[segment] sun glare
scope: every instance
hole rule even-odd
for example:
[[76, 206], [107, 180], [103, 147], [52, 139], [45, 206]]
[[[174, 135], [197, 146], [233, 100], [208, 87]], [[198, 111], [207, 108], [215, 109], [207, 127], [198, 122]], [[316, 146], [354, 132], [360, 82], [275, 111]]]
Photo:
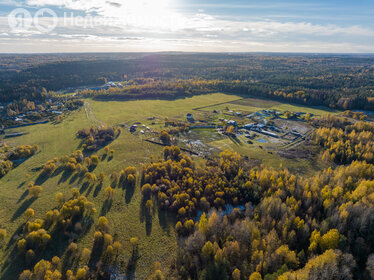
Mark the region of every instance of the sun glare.
[[107, 1], [105, 6], [102, 11], [103, 15], [107, 17], [114, 17], [120, 21], [122, 25], [155, 30], [174, 30], [183, 27], [187, 19], [182, 15], [174, 11], [170, 0], [158, 0], [160, 1], [144, 0], [139, 1], [135, 0], [124, 0], [118, 3], [109, 2]]

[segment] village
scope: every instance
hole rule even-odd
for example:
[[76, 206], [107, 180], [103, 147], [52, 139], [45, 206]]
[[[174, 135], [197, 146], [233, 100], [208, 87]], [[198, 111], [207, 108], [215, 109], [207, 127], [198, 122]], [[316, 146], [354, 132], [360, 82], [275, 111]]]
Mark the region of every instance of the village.
[[0, 133], [4, 138], [8, 138], [20, 136], [24, 134], [23, 132], [11, 133], [6, 133], [8, 129], [28, 126], [46, 123], [53, 120], [57, 120], [62, 117], [63, 114], [69, 111], [75, 110], [82, 106], [83, 102], [79, 99], [57, 98], [49, 98], [43, 101], [38, 100], [34, 101], [29, 101], [25, 100], [17, 102], [0, 103]]
[[227, 107], [221, 110], [202, 111], [194, 108], [193, 112], [186, 114], [184, 119], [164, 120], [155, 116], [146, 120], [123, 125], [133, 134], [138, 135], [144, 140], [156, 144], [163, 145], [170, 144], [163, 142], [160, 138], [161, 131], [166, 131], [171, 136], [171, 143], [177, 145], [193, 154], [204, 156], [208, 156], [213, 155], [227, 148], [235, 150], [238, 145], [244, 150], [259, 149], [271, 154], [281, 148], [294, 147], [309, 139], [313, 129], [307, 122], [314, 114], [305, 112], [294, 112], [269, 109], [265, 109], [250, 113], [231, 110]]

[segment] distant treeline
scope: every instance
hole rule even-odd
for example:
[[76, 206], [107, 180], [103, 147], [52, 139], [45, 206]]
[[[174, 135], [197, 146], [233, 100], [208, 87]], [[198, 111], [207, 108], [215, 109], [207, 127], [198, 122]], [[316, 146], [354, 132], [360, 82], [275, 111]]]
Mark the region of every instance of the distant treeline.
[[[0, 71], [0, 102], [4, 102], [22, 98], [35, 99], [41, 98], [40, 93], [43, 87], [49, 91], [72, 87], [101, 85], [110, 80], [118, 81], [123, 79], [148, 78], [167, 81], [174, 80], [192, 80], [202, 79], [211, 81], [220, 80], [219, 86], [211, 89], [256, 96], [272, 97], [302, 103], [352, 109], [366, 109], [373, 110], [372, 99], [366, 99], [374, 97], [374, 56], [300, 55], [206, 54], [145, 54], [133, 56], [117, 54], [112, 56], [104, 55], [82, 56], [80, 62], [77, 57], [64, 60], [60, 58], [51, 63], [38, 64], [18, 72], [14, 71]], [[139, 93], [132, 93], [141, 97], [153, 97], [183, 95], [182, 91], [169, 90], [163, 91], [148, 88]], [[200, 93], [196, 90], [192, 94]]]

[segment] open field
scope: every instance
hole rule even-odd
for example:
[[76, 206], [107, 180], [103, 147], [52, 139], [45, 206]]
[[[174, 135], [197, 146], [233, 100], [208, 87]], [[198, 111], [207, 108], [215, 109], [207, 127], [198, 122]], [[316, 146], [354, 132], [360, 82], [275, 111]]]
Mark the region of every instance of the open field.
[[[17, 138], [9, 139], [8, 144], [17, 145], [28, 143], [39, 144], [41, 151], [13, 170], [0, 180], [0, 204], [10, 206], [0, 208], [0, 224], [2, 228], [6, 228], [10, 236], [25, 222], [24, 211], [29, 207], [35, 209], [36, 217], [43, 217], [45, 212], [55, 207], [55, 193], [62, 192], [70, 196], [71, 188], [76, 187], [81, 188], [80, 184], [60, 174], [42, 183], [43, 191], [38, 199], [31, 204], [26, 197], [27, 184], [37, 178], [39, 172], [32, 172], [33, 168], [42, 166], [45, 162], [53, 158], [69, 154], [79, 148], [80, 140], [75, 137], [77, 130], [90, 126], [82, 107], [79, 112], [75, 112], [61, 123], [56, 125], [50, 124], [41, 125], [21, 129], [29, 134]], [[174, 222], [169, 223], [155, 213], [151, 224], [146, 224], [141, 213], [141, 196], [138, 185], [132, 193], [116, 188], [112, 209], [106, 215], [112, 227], [125, 247], [128, 258], [131, 251], [129, 241], [131, 237], [137, 236], [140, 241], [140, 251], [141, 257], [138, 262], [136, 272], [136, 278], [143, 279], [149, 273], [154, 262], [159, 261], [166, 264], [172, 256], [176, 246], [174, 236]], [[121, 135], [112, 143], [111, 148], [115, 150], [114, 160], [101, 162], [95, 170], [96, 175], [101, 172], [108, 174], [114, 171], [118, 171], [130, 165], [134, 165], [139, 168], [152, 154], [159, 155], [161, 151], [160, 147], [141, 141], [127, 131], [123, 131]], [[100, 216], [101, 210], [105, 199], [104, 194], [105, 187], [110, 184], [108, 178], [100, 191], [96, 185], [82, 191], [95, 205], [98, 211], [96, 217]], [[1, 271], [1, 279], [16, 279], [15, 275], [19, 272], [16, 265], [11, 265], [10, 270]], [[92, 247], [93, 233], [93, 228], [79, 243], [83, 246]], [[5, 260], [10, 251], [1, 251], [0, 255], [1, 265]]]
[[[52, 158], [68, 155], [80, 147], [81, 140], [76, 138], [76, 131], [93, 125], [87, 117], [85, 111], [83, 107], [79, 111], [73, 112], [59, 124], [50, 123], [14, 129], [10, 132], [26, 132], [22, 137], [7, 139], [7, 143], [12, 146], [27, 144], [38, 144], [41, 151], [10, 172], [0, 180], [0, 204], [9, 206], [0, 208], [0, 227], [8, 230], [10, 249], [0, 251], [0, 278], [5, 280], [14, 279], [17, 272], [17, 264], [13, 264], [8, 267], [3, 266], [5, 260], [14, 245], [13, 233], [26, 221], [23, 212], [30, 206], [34, 209], [37, 217], [42, 217], [44, 213], [54, 207], [55, 194], [60, 191], [69, 196], [72, 187], [78, 187], [95, 205], [98, 210], [95, 218], [99, 218], [105, 200], [104, 188], [111, 183], [107, 178], [101, 189], [96, 184], [82, 190], [82, 184], [67, 175], [59, 174], [42, 183], [43, 191], [38, 199], [32, 201], [27, 198], [27, 184], [38, 177], [39, 171], [36, 167], [40, 167]], [[239, 96], [218, 93], [173, 100], [106, 101], [88, 100], [95, 118], [107, 125], [138, 122], [149, 126], [155, 130], [162, 129], [165, 118], [184, 121], [187, 113], [193, 112], [196, 119], [208, 120], [215, 119], [210, 114], [212, 110], [224, 110], [227, 106], [233, 110], [253, 112], [265, 109], [285, 110], [309, 112], [318, 115], [329, 111], [319, 108], [313, 108], [257, 99], [240, 99]], [[151, 223], [145, 221], [142, 213], [139, 185], [133, 190], [116, 189], [112, 207], [106, 215], [113, 229], [125, 246], [126, 257], [129, 257], [130, 249], [129, 239], [136, 235], [140, 241], [140, 256], [136, 269], [136, 279], [143, 279], [148, 275], [155, 261], [160, 261], [165, 269], [175, 253], [176, 246], [173, 219], [155, 213]], [[263, 148], [273, 145], [281, 147], [282, 143], [272, 143], [273, 139], [262, 135], [253, 140], [253, 144], [249, 145], [245, 137], [240, 135], [236, 141], [222, 135], [218, 135], [214, 129], [191, 132], [192, 138], [218, 150], [229, 149], [276, 168], [281, 164], [293, 170], [301, 172], [306, 170], [313, 172], [318, 169], [314, 160], [302, 159], [286, 159], [279, 156], [274, 152], [270, 153]], [[131, 134], [127, 129], [123, 129], [120, 135], [109, 147], [116, 151], [112, 160], [104, 159], [93, 172], [97, 174], [102, 172], [108, 175], [115, 171], [117, 172], [128, 166], [136, 166], [139, 173], [141, 165], [147, 161], [151, 155], [159, 156], [163, 147], [140, 140], [144, 136]], [[92, 247], [93, 229], [79, 241], [80, 246]], [[266, 139], [266, 143], [260, 143], [258, 139]], [[97, 154], [101, 156], [103, 152], [98, 150]], [[148, 120], [154, 116], [156, 121]], [[183, 136], [189, 138], [188, 134]]]
[[326, 113], [335, 114], [340, 111], [335, 110], [325, 107], [308, 107], [303, 105], [295, 104], [284, 103], [276, 101], [263, 99], [253, 98], [242, 98], [238, 99], [224, 103], [220, 103], [216, 105], [211, 106], [207, 106], [199, 108], [196, 110], [210, 112], [214, 110], [221, 111], [227, 111], [227, 109], [236, 112], [244, 112], [251, 113], [265, 109], [270, 110], [275, 110], [295, 112], [300, 111], [313, 114], [318, 116]]

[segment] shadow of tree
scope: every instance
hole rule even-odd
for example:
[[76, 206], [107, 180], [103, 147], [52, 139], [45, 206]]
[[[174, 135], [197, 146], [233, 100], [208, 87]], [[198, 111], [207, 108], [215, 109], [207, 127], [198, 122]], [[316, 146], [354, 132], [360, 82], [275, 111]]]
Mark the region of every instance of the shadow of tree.
[[70, 184], [72, 184], [80, 177], [78, 173], [76, 173], [70, 178], [69, 183]]
[[229, 138], [234, 144], [238, 145], [242, 145], [242, 142], [237, 137], [229, 136]]
[[144, 200], [142, 200], [140, 210], [140, 221], [141, 223], [145, 222], [145, 228], [147, 237], [148, 236], [151, 234], [152, 228], [152, 213], [149, 212], [145, 205], [146, 203], [146, 201]]
[[17, 249], [17, 246], [13, 246], [13, 248], [4, 262], [1, 270], [2, 272], [2, 278], [0, 279], [15, 279], [14, 276], [16, 275], [20, 275], [25, 267], [27, 266], [23, 258], [18, 257], [19, 253]]
[[126, 280], [131, 280], [136, 279], [135, 275], [137, 263], [141, 256], [139, 256], [139, 252], [138, 247], [137, 247], [133, 249], [133, 250], [131, 258], [130, 258], [126, 267]]
[[88, 264], [89, 268], [95, 270], [96, 270], [101, 257], [103, 253], [103, 248], [104, 244], [103, 240], [98, 241], [96, 240], [95, 239]]
[[11, 219], [12, 223], [14, 221], [24, 213], [31, 205], [37, 198], [35, 196], [24, 201], [17, 210], [16, 210]]
[[6, 247], [6, 250], [10, 250], [9, 249], [16, 241], [17, 239], [18, 241], [18, 237], [22, 234], [24, 227], [26, 223], [27, 222], [25, 222], [21, 224], [12, 235], [10, 238], [8, 243]]
[[174, 229], [174, 225], [177, 223], [177, 219], [175, 215], [168, 212], [167, 211], [162, 209], [158, 209], [158, 216], [159, 224], [161, 227], [167, 234], [169, 236], [172, 229]]
[[41, 185], [50, 178], [55, 177], [62, 173], [64, 171], [65, 167], [66, 166], [61, 165], [57, 167], [58, 168], [54, 170], [52, 174], [46, 174], [40, 173], [36, 180], [35, 179], [35, 184], [37, 185]]
[[110, 200], [106, 199], [104, 202], [104, 203], [101, 209], [100, 216], [106, 216], [106, 215], [110, 210], [112, 206], [113, 202], [113, 201], [111, 198]]
[[71, 170], [64, 170], [64, 171], [61, 176], [58, 182], [58, 184], [60, 184], [66, 182], [70, 177], [73, 173], [73, 171]]
[[36, 178], [35, 183], [35, 185], [41, 185], [48, 180], [50, 176], [49, 175], [41, 174]]
[[84, 182], [81, 187], [80, 189], [80, 193], [82, 194], [87, 190], [90, 185], [90, 183], [88, 182]]
[[26, 198], [29, 193], [29, 190], [28, 189], [24, 191], [24, 192], [18, 200], [17, 203], [19, 203]]
[[93, 194], [93, 197], [97, 197], [101, 190], [103, 185], [101, 181], [96, 187]]
[[89, 196], [93, 189], [93, 185], [91, 184], [87, 191], [86, 196]]
[[124, 184], [125, 194], [125, 203], [128, 204], [130, 203], [134, 194], [135, 190], [135, 184]]
[[88, 168], [89, 173], [90, 172], [93, 172], [97, 167], [98, 165], [91, 164]]
[[117, 181], [111, 181], [111, 182], [110, 186], [114, 189], [118, 187], [119, 185]]

